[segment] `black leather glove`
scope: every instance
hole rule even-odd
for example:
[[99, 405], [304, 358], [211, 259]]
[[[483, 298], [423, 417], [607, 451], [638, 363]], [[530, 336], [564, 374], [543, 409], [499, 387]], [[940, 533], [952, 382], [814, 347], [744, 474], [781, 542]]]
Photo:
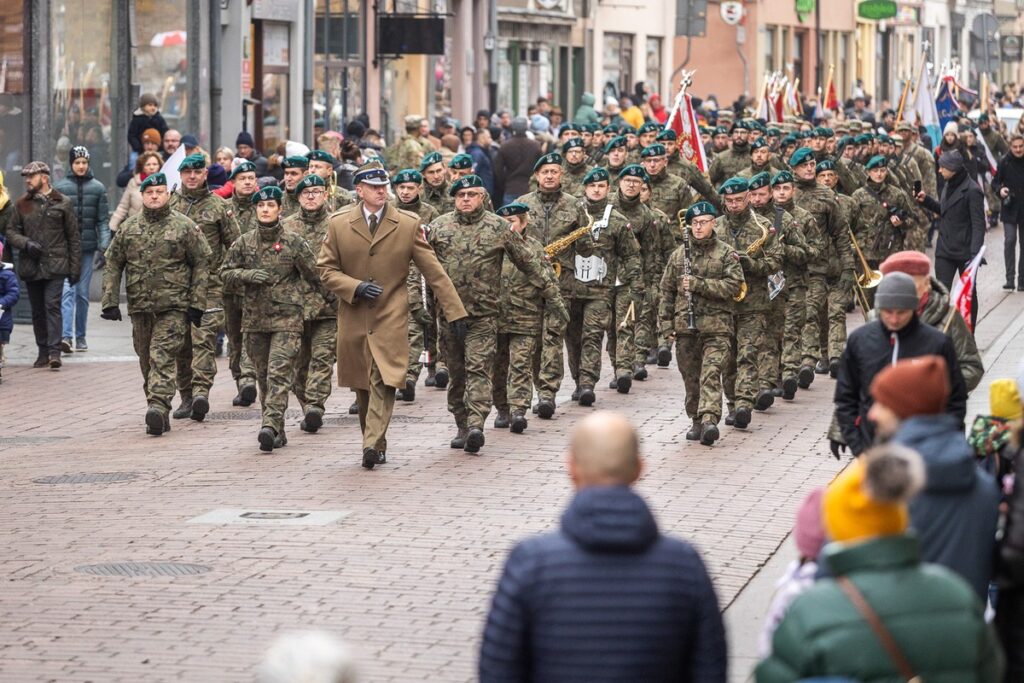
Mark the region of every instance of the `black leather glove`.
[[364, 281], [357, 285], [355, 292], [355, 298], [359, 299], [360, 298], [372, 301], [378, 297], [383, 291], [383, 290], [380, 286], [373, 282]]
[[468, 332], [468, 324], [466, 319], [461, 319], [450, 322], [450, 330], [455, 340], [459, 342], [460, 344], [464, 342]]
[[201, 326], [204, 313], [202, 309], [192, 307], [188, 307], [186, 311], [186, 317], [193, 326], [197, 327]]
[[24, 250], [31, 258], [36, 259], [40, 258], [43, 254], [43, 248], [41, 244], [33, 240], [29, 240], [26, 245]]
[[846, 454], [848, 448], [847, 444], [834, 440], [830, 440], [830, 449], [835, 459], [840, 460], [840, 454]]
[[94, 259], [94, 270], [100, 270], [104, 268], [106, 264], [105, 256], [103, 252], [97, 252]]
[[116, 321], [122, 321], [122, 315], [118, 305], [113, 307], [108, 307], [103, 309], [100, 317], [107, 320]]

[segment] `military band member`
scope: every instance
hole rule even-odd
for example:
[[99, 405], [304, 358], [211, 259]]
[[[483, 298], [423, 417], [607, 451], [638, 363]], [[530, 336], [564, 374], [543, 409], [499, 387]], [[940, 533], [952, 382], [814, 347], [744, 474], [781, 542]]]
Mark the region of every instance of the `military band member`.
[[583, 178], [591, 168], [586, 162], [586, 153], [582, 138], [569, 138], [562, 146], [562, 152], [564, 160], [564, 170], [561, 181], [562, 191], [578, 198], [583, 197]]
[[850, 226], [857, 238], [860, 247], [872, 269], [877, 269], [880, 263], [893, 253], [904, 250], [904, 242], [907, 234], [906, 227], [912, 208], [906, 194], [886, 182], [889, 171], [884, 156], [878, 155], [870, 159], [866, 167], [869, 180], [852, 194], [854, 209], [849, 215]]
[[287, 157], [282, 160], [283, 178], [281, 186], [283, 190], [283, 200], [281, 214], [281, 220], [299, 212], [301, 208], [294, 192], [296, 185], [308, 174], [309, 158], [296, 155]]
[[741, 177], [750, 178], [759, 173], [765, 172], [770, 173], [772, 169], [771, 164], [771, 152], [766, 139], [762, 138], [757, 138], [749, 145], [750, 153], [750, 164], [737, 174]]
[[443, 215], [455, 208], [449, 192], [448, 172], [444, 164], [442, 156], [439, 152], [432, 152], [423, 156], [422, 161], [419, 165], [419, 171], [423, 177], [423, 188], [421, 200], [435, 209], [439, 215]]
[[[242, 293], [240, 288], [229, 287], [225, 285], [223, 289], [224, 315], [224, 328], [228, 343], [229, 367], [237, 388], [237, 393], [232, 402], [233, 406], [248, 407], [257, 399], [257, 390], [255, 369], [245, 350], [241, 328], [242, 318]], [[230, 177], [233, 183], [233, 191], [230, 203], [240, 236], [256, 228], [257, 221], [252, 196], [259, 188], [257, 180], [256, 167], [251, 161], [243, 160], [233, 169]]]
[[681, 179], [704, 200], [710, 202], [720, 210], [721, 200], [708, 179], [697, 166], [683, 157], [682, 150], [678, 143], [678, 137], [675, 131], [671, 129], [663, 129], [657, 135], [655, 140], [665, 146], [668, 161], [667, 166], [667, 172]]
[[709, 176], [712, 183], [718, 185], [733, 177], [750, 164], [749, 142], [748, 141], [750, 129], [747, 121], [739, 120], [733, 126], [731, 132], [731, 147], [716, 154], [709, 169]]
[[316, 174], [324, 180], [326, 185], [326, 207], [329, 214], [345, 206], [354, 203], [355, 200], [352, 193], [338, 185], [335, 170], [336, 159], [329, 153], [323, 150], [312, 150], [306, 155], [309, 160], [308, 170], [309, 174]]
[[604, 166], [608, 171], [610, 177], [617, 177], [623, 168], [630, 163], [628, 160], [627, 142], [625, 136], [617, 135], [609, 140], [606, 144], [604, 150], [605, 157]]
[[693, 194], [691, 190], [683, 180], [676, 176], [669, 174], [667, 170], [667, 149], [660, 143], [656, 143], [644, 149], [641, 154], [643, 166], [647, 173], [651, 188], [651, 204], [662, 212], [671, 220], [693, 203]]

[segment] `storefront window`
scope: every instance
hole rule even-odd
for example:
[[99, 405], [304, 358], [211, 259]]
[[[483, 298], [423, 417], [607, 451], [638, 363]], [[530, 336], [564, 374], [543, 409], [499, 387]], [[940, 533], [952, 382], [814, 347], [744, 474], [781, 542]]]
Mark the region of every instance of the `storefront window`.
[[288, 97], [289, 89], [290, 38], [288, 24], [268, 22], [262, 22], [262, 72], [261, 89], [257, 99], [261, 99], [262, 115], [262, 147], [267, 153], [271, 153], [279, 143], [290, 139], [290, 130], [288, 117], [289, 107]]
[[51, 5], [51, 80], [50, 119], [54, 145], [48, 150], [53, 181], [57, 181], [69, 173], [68, 153], [73, 145], [84, 145], [89, 149], [93, 174], [106, 184], [111, 185], [116, 170], [112, 154], [111, 135], [124, 135], [129, 121], [112, 121], [111, 95], [113, 74], [112, 3], [93, 0], [64, 0]]
[[0, 25], [3, 29], [0, 33], [0, 170], [4, 175], [4, 184], [11, 198], [16, 197], [23, 192], [23, 184], [19, 172], [26, 160], [29, 137], [26, 127], [29, 104], [27, 93], [29, 76], [26, 71], [25, 48], [25, 3], [21, 0], [0, 0]]
[[597, 104], [602, 105], [604, 99], [610, 96], [617, 99], [632, 92], [632, 70], [633, 36], [628, 34], [605, 33], [604, 37], [603, 58], [603, 81], [602, 88], [604, 98]]
[[763, 52], [765, 63], [764, 68], [768, 71], [772, 71], [777, 69], [776, 64], [776, 44], [777, 28], [773, 26], [765, 27], [763, 34], [764, 44]]
[[356, 0], [315, 0], [315, 31], [314, 106], [317, 118], [324, 117], [330, 130], [341, 130], [347, 121], [363, 110], [363, 86], [365, 79], [365, 67], [362, 37], [365, 18], [362, 9], [365, 4]]
[[[133, 28], [134, 62], [133, 82], [139, 87], [139, 92], [155, 94], [160, 104], [160, 110], [170, 128], [181, 128], [186, 125], [186, 117], [188, 113], [187, 10], [187, 0], [135, 0]], [[84, 2], [91, 7], [94, 2]]]
[[650, 93], [659, 92], [662, 86], [661, 73], [661, 57], [662, 39], [657, 37], [648, 37], [646, 40], [646, 86]]

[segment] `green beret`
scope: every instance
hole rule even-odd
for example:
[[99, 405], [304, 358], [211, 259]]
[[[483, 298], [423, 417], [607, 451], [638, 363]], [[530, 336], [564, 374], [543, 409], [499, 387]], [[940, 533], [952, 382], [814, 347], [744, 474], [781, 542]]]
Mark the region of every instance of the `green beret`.
[[780, 146], [785, 147], [790, 145], [794, 145], [797, 143], [797, 139], [793, 134], [788, 134], [780, 140]]
[[528, 213], [529, 207], [525, 204], [518, 202], [512, 202], [501, 207], [496, 210], [496, 214], [503, 217], [506, 217], [514, 215], [520, 215]]
[[240, 174], [250, 172], [256, 172], [256, 167], [254, 163], [245, 159], [237, 165], [231, 172], [229, 178], [233, 179]]
[[140, 192], [145, 191], [148, 187], [161, 185], [166, 186], [167, 184], [166, 174], [159, 172], [148, 175], [141, 183], [140, 186]]
[[982, 123], [990, 121], [989, 120], [989, 116], [987, 112], [982, 112], [978, 117], [978, 123]]
[[731, 195], [749, 191], [749, 187], [747, 179], [740, 177], [732, 177], [724, 182], [718, 189], [718, 193], [721, 195]]
[[772, 177], [771, 182], [773, 187], [781, 184], [794, 183], [794, 177], [790, 171], [786, 170], [781, 170]]
[[595, 167], [586, 174], [583, 179], [583, 185], [588, 185], [597, 182], [610, 180], [610, 176], [607, 170], [603, 167]]
[[305, 189], [311, 187], [326, 187], [326, 181], [320, 176], [316, 174], [311, 174], [306, 176], [296, 184], [293, 194], [297, 196]]
[[179, 165], [178, 170], [179, 172], [184, 170], [193, 169], [202, 169], [206, 168], [206, 158], [201, 154], [197, 153], [185, 157]]
[[866, 163], [865, 168], [868, 170], [881, 167], [887, 167], [886, 162], [885, 156], [881, 155], [875, 155]]
[[552, 164], [561, 166], [563, 159], [561, 155], [557, 152], [549, 152], [538, 159], [533, 168], [533, 172], [537, 172], [542, 166]]
[[610, 153], [611, 150], [622, 147], [625, 147], [627, 143], [626, 138], [622, 136], [615, 136], [605, 144], [604, 153], [606, 154]]
[[656, 142], [646, 147], [642, 150], [640, 155], [643, 159], [662, 156], [666, 155], [666, 149], [664, 145]]
[[443, 159], [440, 153], [435, 151], [427, 154], [422, 158], [419, 169], [420, 173], [430, 166], [442, 162]]
[[816, 164], [816, 175], [827, 171], [835, 171], [836, 167], [835, 163], [830, 159], [825, 159]]
[[676, 141], [678, 137], [677, 133], [671, 129], [663, 129], [657, 134], [656, 139], [658, 141]]
[[751, 151], [763, 148], [768, 146], [768, 141], [764, 137], [760, 137], [750, 144]]
[[644, 182], [649, 184], [649, 176], [644, 168], [638, 164], [632, 164], [628, 165], [620, 171], [617, 177], [620, 180], [625, 177], [634, 177], [639, 178]]
[[274, 185], [270, 185], [258, 191], [252, 195], [251, 202], [255, 205], [262, 201], [276, 201], [279, 205], [282, 203], [283, 193], [280, 187]]
[[411, 183], [422, 184], [423, 180], [422, 175], [417, 170], [409, 168], [399, 171], [394, 177], [392, 181], [392, 185], [395, 186], [405, 183]]
[[482, 179], [478, 176], [474, 174], [470, 174], [459, 179], [452, 184], [449, 191], [449, 195], [453, 197], [459, 191], [472, 188], [482, 188], [484, 187]]
[[750, 126], [746, 120], [741, 119], [741, 120], [735, 122], [732, 127], [732, 131], [741, 130], [749, 130]]
[[584, 148], [584, 143], [582, 139], [578, 137], [574, 137], [569, 139], [563, 144], [562, 148], [562, 152], [565, 153], [572, 149], [577, 148]]
[[644, 134], [650, 132], [655, 132], [661, 127], [659, 123], [653, 121], [649, 121], [644, 123], [639, 129], [638, 134]]
[[324, 162], [334, 166], [337, 160], [329, 153], [323, 150], [311, 150], [306, 156], [309, 161], [315, 161]]
[[766, 133], [767, 137], [781, 137], [781, 130], [775, 127], [767, 128]]
[[587, 132], [594, 133], [598, 132], [601, 128], [598, 123], [591, 123], [589, 124], [583, 124], [581, 127], [583, 132]]
[[713, 136], [722, 135], [729, 135], [729, 130], [725, 125], [720, 125], [715, 127], [713, 131]]
[[602, 129], [605, 134], [617, 135], [619, 131], [619, 127], [615, 124], [608, 124]]
[[748, 123], [749, 129], [759, 131], [763, 133], [767, 130], [765, 126], [759, 121], [755, 120]]
[[[559, 130], [559, 134], [569, 131], [574, 132], [582, 132], [582, 126], [578, 124], [572, 123], [567, 123], [562, 126]], [[511, 206], [510, 204], [506, 206]]]
[[854, 137], [854, 144], [860, 146], [865, 145], [871, 142], [872, 138], [871, 134], [863, 133]]
[[471, 156], [465, 153], [455, 154], [447, 166], [450, 168], [460, 170], [471, 169], [473, 166], [473, 161]]
[[896, 143], [890, 136], [886, 135], [879, 135], [878, 138], [880, 143], [884, 144], [893, 145]]
[[847, 135], [841, 137], [837, 143], [837, 148], [842, 148], [854, 144], [855, 140], [852, 136]]
[[716, 209], [710, 202], [704, 201], [699, 201], [689, 207], [685, 214], [685, 219], [687, 223], [691, 222], [693, 218], [703, 216], [709, 216], [716, 217], [718, 214]]
[[830, 137], [828, 129], [824, 127], [818, 127], [814, 128], [813, 132], [813, 136], [816, 137], [825, 138]]
[[304, 156], [288, 156], [281, 163], [282, 168], [289, 169], [287, 168], [308, 169], [309, 159]]
[[814, 161], [814, 152], [808, 147], [800, 147], [790, 156], [789, 163], [790, 167], [795, 167], [809, 161]]
[[638, 133], [634, 127], [627, 124], [620, 127], [619, 131], [620, 135], [626, 136], [627, 135], [635, 135]]
[[828, 127], [824, 127], [820, 130], [823, 130], [826, 138], [830, 138], [835, 136], [835, 133], [833, 129]]
[[748, 182], [749, 188], [752, 190], [770, 186], [770, 177], [768, 172], [760, 172], [751, 177]]

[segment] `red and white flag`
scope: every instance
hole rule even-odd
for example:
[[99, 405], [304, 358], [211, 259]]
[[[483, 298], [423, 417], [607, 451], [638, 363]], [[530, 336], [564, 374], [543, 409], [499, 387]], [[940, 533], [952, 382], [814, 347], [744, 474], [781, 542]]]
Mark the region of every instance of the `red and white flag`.
[[950, 302], [962, 315], [969, 329], [973, 330], [971, 320], [973, 301], [973, 292], [977, 279], [977, 275], [986, 247], [982, 246], [979, 252], [971, 262], [968, 267], [953, 284], [950, 294]]
[[708, 169], [707, 160], [700, 134], [696, 113], [692, 104], [691, 98], [685, 91], [681, 91], [665, 124], [665, 129], [670, 129], [676, 132], [681, 156], [698, 167], [702, 173], [706, 173]]

